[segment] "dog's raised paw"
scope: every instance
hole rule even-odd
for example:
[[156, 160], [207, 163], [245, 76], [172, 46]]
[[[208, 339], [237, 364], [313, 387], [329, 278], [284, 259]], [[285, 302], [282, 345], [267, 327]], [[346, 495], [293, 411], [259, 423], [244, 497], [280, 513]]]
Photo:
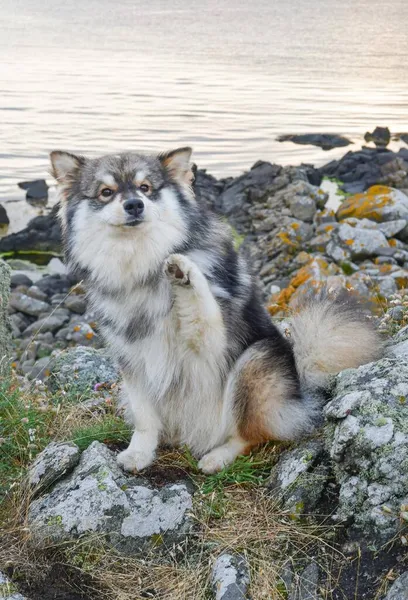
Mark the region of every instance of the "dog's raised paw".
[[198, 468], [204, 473], [208, 474], [212, 474], [220, 471], [231, 462], [222, 450], [223, 449], [215, 449], [203, 456], [198, 463]]
[[191, 280], [190, 277], [191, 267], [191, 263], [188, 258], [183, 256], [179, 254], [174, 254], [169, 256], [165, 263], [165, 272], [169, 279], [173, 282], [180, 285], [190, 285]]
[[142, 470], [147, 467], [152, 463], [154, 459], [154, 454], [140, 451], [133, 451], [128, 448], [118, 454], [117, 459], [117, 463], [123, 470], [128, 472], [135, 473]]

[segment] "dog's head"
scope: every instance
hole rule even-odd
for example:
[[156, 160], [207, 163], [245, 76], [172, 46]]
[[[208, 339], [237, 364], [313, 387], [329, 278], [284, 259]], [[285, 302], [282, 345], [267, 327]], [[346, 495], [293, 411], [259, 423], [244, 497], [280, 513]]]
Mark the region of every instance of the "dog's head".
[[52, 173], [58, 183], [61, 203], [60, 216], [66, 239], [70, 261], [91, 270], [95, 268], [93, 254], [106, 256], [111, 252], [117, 253], [117, 264], [128, 255], [137, 256], [138, 262], [142, 259], [152, 268], [175, 248], [181, 245], [187, 234], [189, 218], [196, 210], [196, 203], [191, 186], [193, 175], [190, 159], [192, 151], [189, 147], [153, 156], [135, 153], [112, 154], [95, 159], [90, 159], [57, 150], [51, 153]]
[[133, 153], [105, 156], [95, 159], [89, 159], [66, 152], [56, 151], [51, 153], [52, 174], [56, 178], [62, 193], [62, 201], [67, 204], [85, 204], [89, 218], [112, 227], [127, 229], [160, 220], [167, 209], [175, 206], [171, 201], [169, 191], [180, 191], [192, 200], [193, 196], [190, 186], [193, 178], [190, 162], [192, 150], [188, 148], [183, 148], [156, 156], [151, 156]]

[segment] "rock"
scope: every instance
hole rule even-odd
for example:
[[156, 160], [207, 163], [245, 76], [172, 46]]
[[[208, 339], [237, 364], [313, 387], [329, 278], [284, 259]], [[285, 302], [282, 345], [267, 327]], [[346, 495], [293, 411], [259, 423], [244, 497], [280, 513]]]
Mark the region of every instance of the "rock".
[[224, 553], [218, 557], [214, 565], [212, 576], [212, 582], [215, 600], [246, 600], [248, 597], [248, 589], [250, 581], [248, 564], [243, 556]]
[[33, 379], [43, 381], [50, 375], [50, 368], [51, 362], [49, 356], [46, 356], [39, 359], [32, 364], [31, 365], [31, 361], [26, 361], [23, 365], [22, 371], [27, 375], [28, 379]]
[[72, 295], [65, 299], [64, 304], [70, 311], [80, 314], [84, 314], [87, 306], [86, 299], [84, 295]]
[[188, 513], [192, 507], [192, 496], [184, 482], [168, 484], [156, 489], [140, 477], [128, 477], [117, 466], [114, 453], [101, 443], [93, 442], [82, 454], [79, 463], [70, 474], [58, 482], [50, 492], [33, 501], [28, 512], [28, 524], [34, 541], [40, 546], [46, 546], [50, 541], [58, 543], [74, 539], [85, 534], [96, 534], [105, 536], [106, 540], [119, 551], [128, 554], [142, 554], [154, 546], [158, 549], [180, 542], [191, 530], [193, 525]]
[[292, 586], [292, 590], [287, 600], [320, 600], [320, 596], [318, 595], [319, 573], [319, 569], [316, 563], [313, 562], [305, 568], [301, 574], [297, 575]]
[[0, 600], [26, 600], [21, 594], [17, 592], [17, 589], [13, 583], [9, 580], [5, 574], [0, 571]]
[[2, 204], [0, 204], [0, 231], [7, 228], [10, 222], [9, 218], [7, 214], [6, 210]]
[[296, 218], [306, 222], [312, 222], [317, 209], [315, 201], [311, 198], [307, 196], [299, 196], [294, 198], [290, 204], [290, 208], [292, 215]]
[[[389, 244], [384, 234], [380, 231], [372, 229], [368, 229], [363, 227], [354, 227], [343, 222], [338, 229], [333, 234], [333, 242], [342, 248], [352, 260], [357, 260], [376, 255], [379, 248], [388, 248]], [[333, 251], [330, 255], [334, 258]]]
[[106, 351], [80, 346], [61, 352], [55, 359], [50, 367], [51, 375], [47, 384], [53, 392], [62, 388], [78, 395], [82, 395], [86, 393], [97, 383], [115, 383], [118, 379], [118, 373]]
[[393, 584], [384, 599], [385, 600], [408, 600], [408, 571], [399, 577]]
[[386, 127], [376, 127], [372, 133], [366, 132], [364, 139], [367, 142], [373, 142], [378, 147], [385, 147], [390, 143], [391, 137], [390, 130]]
[[366, 218], [378, 222], [401, 220], [408, 220], [408, 198], [402, 191], [385, 186], [377, 185], [371, 187], [368, 191], [361, 194], [357, 194], [346, 199], [341, 205], [337, 212], [337, 217], [340, 221], [351, 216], [359, 219]]
[[58, 206], [57, 204], [48, 215], [36, 217], [30, 221], [25, 229], [16, 233], [11, 234], [0, 239], [0, 252], [11, 252], [9, 251], [22, 252], [43, 251], [61, 253], [61, 231], [59, 223], [57, 219]]
[[309, 513], [316, 507], [327, 482], [329, 474], [329, 470], [324, 461], [325, 457], [324, 444], [320, 441], [305, 442], [295, 448], [282, 453], [277, 464], [273, 469], [267, 483], [268, 491], [282, 503], [285, 510], [289, 510], [294, 515]]
[[48, 298], [47, 294], [46, 294], [39, 289], [37, 285], [33, 285], [27, 289], [27, 295], [33, 298], [40, 300], [44, 302], [47, 302]]
[[11, 287], [12, 289], [18, 286], [24, 286], [31, 287], [33, 283], [31, 279], [26, 275], [22, 273], [12, 273], [11, 280]]
[[391, 355], [404, 360], [408, 361], [408, 340], [406, 340], [390, 346], [388, 350]]
[[7, 310], [9, 301], [10, 277], [10, 269], [6, 263], [0, 259], [0, 378], [5, 376], [8, 372], [9, 368], [9, 355], [11, 351], [11, 327]]
[[293, 135], [290, 134], [286, 135], [282, 135], [277, 138], [277, 141], [281, 142], [290, 141], [297, 144], [318, 146], [324, 150], [330, 150], [334, 148], [347, 146], [352, 143], [350, 140], [342, 136], [335, 134], [311, 134]]
[[49, 188], [45, 180], [41, 179], [32, 181], [19, 182], [18, 185], [21, 189], [26, 190], [26, 198], [29, 204], [37, 206], [43, 206], [47, 204], [48, 198], [48, 190]]
[[73, 469], [78, 464], [80, 457], [80, 452], [78, 446], [72, 442], [51, 442], [36, 458], [34, 462], [29, 469], [27, 476], [27, 483], [37, 496], [45, 491]]
[[403, 506], [408, 505], [408, 362], [397, 358], [384, 358], [379, 361], [340, 373], [337, 379], [333, 398], [326, 406], [324, 410], [328, 423], [325, 428], [327, 449], [335, 463], [335, 476], [340, 486], [338, 518], [352, 523], [352, 529], [372, 540], [372, 544], [379, 545], [395, 536], [399, 532], [402, 521], [400, 515]]
[[266, 192], [268, 188], [274, 181], [281, 171], [282, 167], [266, 162], [258, 162], [252, 167], [250, 171], [226, 184], [225, 188], [217, 200], [216, 209], [227, 216], [240, 211], [243, 204], [247, 201], [247, 196], [251, 188], [261, 189]]
[[19, 292], [12, 292], [10, 299], [10, 306], [16, 310], [25, 314], [33, 316], [39, 316], [41, 313], [46, 312], [50, 309], [50, 305], [48, 303], [38, 300], [27, 295]]
[[30, 337], [40, 332], [44, 333], [47, 332], [54, 332], [63, 327], [63, 325], [69, 320], [69, 316], [64, 315], [47, 314], [49, 315], [39, 319], [30, 325], [25, 329], [23, 333], [23, 337]]
[[46, 276], [41, 279], [37, 281], [37, 286], [40, 290], [46, 294], [51, 297], [57, 293], [66, 295], [72, 286], [74, 282], [68, 275], [56, 274], [52, 275]]
[[378, 224], [378, 229], [388, 238], [392, 238], [403, 230], [407, 225], [407, 221], [403, 219], [398, 219], [400, 220], [391, 221]]

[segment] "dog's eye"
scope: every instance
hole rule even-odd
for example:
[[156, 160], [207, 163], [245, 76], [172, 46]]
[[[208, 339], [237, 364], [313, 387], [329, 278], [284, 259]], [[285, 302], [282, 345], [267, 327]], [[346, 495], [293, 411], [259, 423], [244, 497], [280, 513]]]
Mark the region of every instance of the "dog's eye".
[[141, 184], [139, 189], [144, 193], [148, 193], [150, 190], [150, 186], [147, 184]]
[[101, 190], [100, 195], [101, 196], [104, 198], [108, 198], [112, 196], [114, 192], [109, 188], [105, 188]]

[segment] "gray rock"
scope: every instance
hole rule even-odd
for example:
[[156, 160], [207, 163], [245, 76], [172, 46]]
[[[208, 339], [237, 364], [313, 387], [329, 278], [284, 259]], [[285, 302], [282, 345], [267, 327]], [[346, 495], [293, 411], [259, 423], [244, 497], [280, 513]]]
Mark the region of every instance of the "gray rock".
[[27, 482], [30, 488], [35, 491], [35, 496], [40, 494], [68, 473], [78, 464], [80, 457], [80, 452], [78, 446], [72, 442], [52, 442], [37, 456], [34, 462], [29, 469], [27, 476]]
[[86, 310], [87, 306], [86, 299], [84, 295], [71, 295], [66, 298], [64, 303], [66, 308], [73, 312], [80, 314], [84, 314]]
[[169, 484], [159, 488], [152, 487], [143, 478], [126, 476], [117, 465], [114, 453], [98, 442], [93, 442], [83, 453], [77, 466], [65, 479], [60, 480], [50, 492], [32, 502], [28, 516], [28, 524], [35, 542], [41, 546], [46, 545], [49, 541], [60, 542], [74, 539], [84, 534], [96, 534], [104, 535], [107, 541], [124, 554], [139, 554], [156, 545], [166, 546], [181, 541], [190, 532], [193, 525], [189, 513], [192, 507], [192, 496], [184, 482]]
[[296, 575], [288, 600], [319, 600], [318, 590], [319, 576], [319, 569], [316, 563], [312, 563], [306, 567], [300, 575]]
[[[35, 379], [40, 381], [44, 381], [50, 375], [50, 370], [51, 360], [49, 356], [46, 356], [41, 358], [34, 362], [29, 360], [24, 363], [22, 369], [29, 379]], [[30, 365], [31, 361], [34, 363]]]
[[321, 496], [329, 475], [329, 468], [324, 462], [325, 454], [323, 441], [308, 441], [293, 449], [283, 452], [276, 466], [272, 469], [271, 474], [267, 482], [268, 489], [272, 495], [283, 503], [283, 507], [294, 515], [298, 515], [310, 512], [315, 508]]
[[10, 297], [10, 306], [16, 310], [25, 314], [33, 316], [37, 316], [44, 312], [49, 310], [50, 306], [48, 303], [38, 300], [20, 292], [13, 292]]
[[327, 404], [324, 410], [328, 423], [325, 427], [327, 449], [335, 462], [334, 473], [340, 486], [338, 519], [352, 521], [352, 528], [362, 532], [375, 545], [379, 545], [395, 536], [399, 531], [403, 520], [401, 516], [402, 507], [408, 503], [408, 362], [399, 358], [385, 358], [356, 369], [343, 371], [337, 378], [333, 399]]
[[45, 302], [48, 300], [48, 296], [39, 288], [35, 285], [31, 285], [26, 292], [28, 296], [29, 296], [42, 301]]
[[369, 230], [366, 228], [354, 227], [346, 223], [342, 223], [335, 233], [334, 238], [338, 240], [340, 246], [344, 249], [350, 252], [352, 260], [354, 260], [376, 255], [378, 248], [387, 248], [389, 245], [385, 236], [380, 230]]
[[398, 220], [390, 221], [382, 223], [378, 223], [378, 228], [387, 238], [391, 238], [402, 231], [407, 225], [407, 221], [404, 219], [400, 219]]
[[321, 134], [288, 134], [282, 135], [277, 138], [277, 141], [281, 142], [290, 141], [297, 144], [306, 145], [313, 145], [321, 148], [324, 150], [329, 150], [334, 148], [346, 146], [352, 143], [351, 141], [343, 136], [336, 134], [326, 134], [328, 133]]
[[306, 222], [312, 222], [315, 215], [317, 209], [315, 200], [309, 196], [297, 196], [290, 202], [290, 208], [292, 215], [296, 218]]
[[10, 269], [4, 261], [0, 260], [0, 377], [3, 377], [9, 371], [9, 355], [11, 351], [11, 328], [7, 310], [9, 300], [10, 278]]
[[0, 600], [26, 600], [21, 594], [17, 592], [15, 585], [9, 580], [5, 574], [0, 571]]
[[23, 273], [13, 273], [11, 277], [11, 288], [14, 288], [18, 286], [25, 286], [29, 287], [32, 286], [32, 281], [28, 276]]
[[408, 571], [399, 577], [393, 584], [387, 594], [384, 600], [408, 600]]
[[390, 346], [387, 351], [392, 355], [403, 360], [408, 361], [408, 339], [406, 339], [406, 340]]
[[250, 581], [248, 564], [243, 556], [229, 554], [225, 553], [218, 557], [214, 565], [212, 576], [212, 582], [215, 600], [244, 600], [248, 598], [248, 588]]
[[118, 379], [118, 373], [106, 350], [89, 348], [80, 346], [61, 352], [55, 359], [50, 367], [51, 373], [48, 384], [52, 392], [62, 388], [81, 395], [87, 392], [97, 383], [115, 383]]
[[40, 332], [44, 333], [48, 332], [52, 333], [63, 327], [63, 325], [68, 321], [68, 317], [61, 315], [55, 315], [51, 314], [39, 319], [27, 327], [23, 332], [23, 337], [30, 337]]

